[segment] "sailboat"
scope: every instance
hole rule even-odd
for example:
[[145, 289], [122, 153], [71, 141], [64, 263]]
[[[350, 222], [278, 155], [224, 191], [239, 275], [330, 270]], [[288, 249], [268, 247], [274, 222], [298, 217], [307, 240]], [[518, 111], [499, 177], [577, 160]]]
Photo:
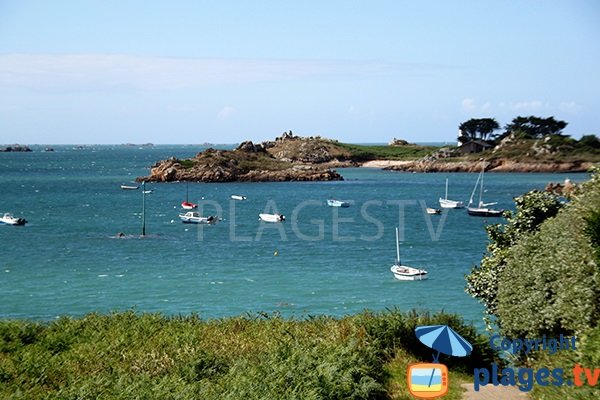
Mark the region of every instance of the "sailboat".
[[444, 199], [440, 197], [439, 200], [440, 207], [444, 208], [453, 209], [464, 208], [464, 203], [461, 201], [449, 200], [448, 197], [448, 178], [446, 178], [445, 195]]
[[186, 200], [181, 203], [181, 207], [184, 209], [188, 209], [188, 210], [197, 208], [197, 204], [192, 203], [188, 201], [188, 183], [186, 183]]
[[[497, 204], [497, 202], [485, 203], [482, 201], [483, 187], [485, 164], [484, 164], [480, 173], [479, 174], [477, 181], [472, 193], [468, 204], [467, 209], [468, 214], [473, 216], [494, 217], [499, 217], [503, 215], [503, 210], [498, 210], [488, 207]], [[479, 194], [479, 201], [477, 207], [473, 207], [473, 198], [478, 186], [480, 187]]]
[[398, 227], [396, 227], [396, 249], [397, 257], [395, 263], [390, 269], [394, 276], [398, 280], [410, 281], [419, 280], [426, 280], [428, 274], [425, 270], [402, 265], [400, 259], [399, 238]]

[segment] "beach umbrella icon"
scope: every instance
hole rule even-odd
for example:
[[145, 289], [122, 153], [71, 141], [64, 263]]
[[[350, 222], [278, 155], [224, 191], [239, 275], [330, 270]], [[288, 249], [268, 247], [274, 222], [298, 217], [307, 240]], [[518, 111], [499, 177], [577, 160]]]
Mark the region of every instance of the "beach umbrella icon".
[[434, 363], [438, 363], [439, 354], [442, 353], [452, 356], [462, 357], [470, 354], [473, 348], [471, 344], [450, 327], [446, 325], [432, 325], [430, 326], [420, 326], [415, 329], [415, 333], [417, 337], [422, 343], [438, 352], [434, 357]]
[[[438, 359], [440, 354], [443, 353], [452, 356], [462, 357], [470, 354], [472, 350], [472, 345], [450, 327], [446, 325], [432, 325], [430, 326], [420, 326], [415, 329], [415, 334], [420, 341], [427, 346], [437, 351], [437, 355], [434, 355], [433, 363], [439, 363]], [[435, 371], [434, 367], [430, 377], [428, 386], [431, 386]]]

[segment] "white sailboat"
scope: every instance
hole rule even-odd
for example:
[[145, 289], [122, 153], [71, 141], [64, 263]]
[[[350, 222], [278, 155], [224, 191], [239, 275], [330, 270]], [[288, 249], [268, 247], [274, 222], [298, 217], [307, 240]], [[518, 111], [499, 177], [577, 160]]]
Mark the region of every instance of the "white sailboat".
[[[482, 201], [483, 187], [485, 164], [484, 164], [480, 173], [479, 174], [477, 181], [472, 193], [468, 204], [467, 209], [468, 214], [473, 216], [494, 217], [498, 217], [502, 216], [503, 210], [499, 210], [488, 207], [497, 204], [497, 202], [485, 203]], [[473, 198], [478, 187], [479, 185], [479, 201], [477, 207], [473, 206]]]
[[449, 200], [448, 197], [448, 178], [446, 178], [445, 195], [444, 199], [440, 197], [439, 200], [440, 207], [449, 209], [453, 209], [464, 208], [464, 203], [461, 201]]
[[399, 237], [398, 229], [396, 226], [396, 243], [397, 257], [395, 263], [390, 269], [394, 276], [398, 280], [410, 281], [419, 280], [427, 280], [427, 271], [420, 269], [407, 266], [401, 264], [400, 258]]

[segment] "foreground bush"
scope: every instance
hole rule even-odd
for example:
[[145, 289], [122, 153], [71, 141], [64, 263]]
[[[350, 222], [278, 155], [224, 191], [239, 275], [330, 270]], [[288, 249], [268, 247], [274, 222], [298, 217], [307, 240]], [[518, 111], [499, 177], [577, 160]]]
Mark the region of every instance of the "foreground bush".
[[597, 261], [598, 247], [598, 220], [597, 214], [600, 209], [600, 173], [596, 170], [592, 175], [592, 179], [584, 184], [579, 194], [553, 218], [547, 220], [540, 225], [539, 231], [523, 237], [508, 250], [505, 268], [499, 273], [497, 314], [502, 331], [509, 337], [536, 337], [580, 334], [590, 328], [597, 327], [600, 316], [600, 269]]
[[[440, 323], [449, 324], [477, 348], [488, 349], [475, 344], [485, 342], [472, 327], [465, 326], [457, 317], [448, 315], [406, 314], [394, 310], [381, 313], [364, 313], [339, 319], [325, 317], [291, 320], [274, 315], [250, 316], [204, 321], [196, 316], [176, 317], [128, 312], [109, 315], [91, 314], [79, 319], [63, 318], [49, 324], [17, 321], [0, 321], [0, 398], [73, 399], [375, 399], [389, 397], [385, 364], [400, 349], [422, 355], [424, 360], [430, 361], [431, 351], [415, 341], [414, 326]], [[489, 364], [494, 354], [479, 350], [470, 357], [451, 360], [456, 368], [468, 369], [470, 364]]]

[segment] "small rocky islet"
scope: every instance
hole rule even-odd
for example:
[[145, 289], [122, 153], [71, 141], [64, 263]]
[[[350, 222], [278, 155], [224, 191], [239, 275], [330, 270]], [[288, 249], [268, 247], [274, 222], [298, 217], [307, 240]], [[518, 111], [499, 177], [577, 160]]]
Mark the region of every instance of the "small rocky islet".
[[301, 138], [289, 133], [285, 133], [275, 140], [255, 144], [251, 141], [243, 141], [235, 150], [224, 150], [209, 148], [199, 153], [193, 158], [180, 160], [174, 157], [159, 161], [151, 167], [150, 176], [138, 177], [136, 181], [155, 182], [190, 181], [195, 182], [270, 182], [293, 181], [330, 181], [343, 180], [342, 176], [331, 167], [349, 165], [347, 161], [349, 154], [339, 150], [333, 141], [320, 138]]
[[[396, 139], [388, 145], [388, 149], [393, 148], [392, 152], [385, 150], [381, 153], [381, 146], [346, 145], [335, 140], [318, 137], [301, 137], [293, 135], [290, 130], [273, 141], [267, 141], [257, 144], [245, 140], [233, 150], [208, 148], [189, 159], [170, 158], [156, 162], [151, 168], [150, 175], [136, 178], [140, 182], [167, 182], [180, 181], [203, 182], [271, 182], [294, 181], [327, 181], [344, 180], [334, 167], [367, 166], [405, 172], [480, 172], [483, 161], [487, 172], [585, 172], [600, 159], [600, 155], [594, 154], [583, 157], [566, 153], [559, 148], [554, 148], [543, 140], [516, 140], [512, 134], [487, 151], [475, 154], [464, 153], [457, 146], [435, 147], [420, 146]], [[378, 152], [372, 150], [379, 147]]]

